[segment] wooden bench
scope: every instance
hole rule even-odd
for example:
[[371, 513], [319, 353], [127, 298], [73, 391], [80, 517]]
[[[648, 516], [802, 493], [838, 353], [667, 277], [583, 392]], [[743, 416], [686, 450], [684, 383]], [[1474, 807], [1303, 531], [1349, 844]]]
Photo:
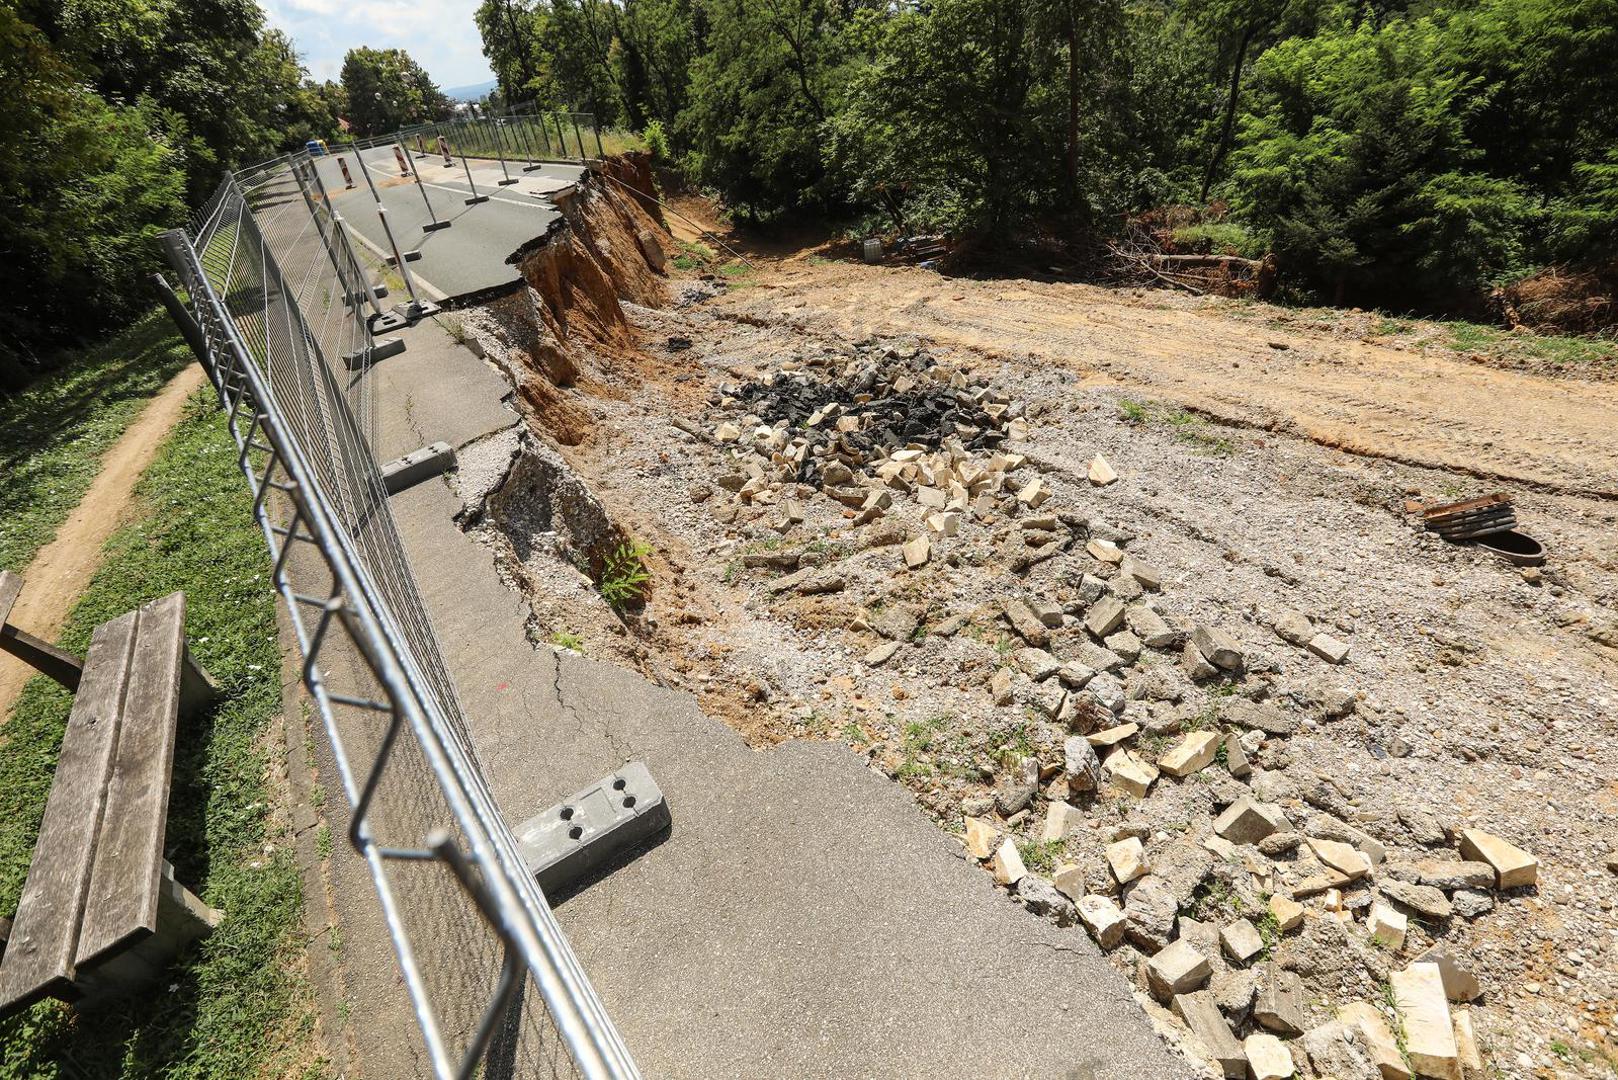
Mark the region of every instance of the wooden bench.
[[[185, 596], [176, 592], [98, 626], [75, 678], [76, 692], [29, 872], [0, 962], [0, 1017], [51, 996], [88, 1005], [151, 981], [180, 947], [210, 931], [222, 917], [177, 882], [163, 854], [178, 716], [207, 702], [215, 691], [206, 674], [189, 659], [184, 638]], [[0, 571], [0, 648], [19, 656], [40, 646], [36, 639], [22, 654], [12, 646], [19, 634], [6, 623], [22, 583], [16, 574]], [[54, 649], [43, 670], [79, 662]]]

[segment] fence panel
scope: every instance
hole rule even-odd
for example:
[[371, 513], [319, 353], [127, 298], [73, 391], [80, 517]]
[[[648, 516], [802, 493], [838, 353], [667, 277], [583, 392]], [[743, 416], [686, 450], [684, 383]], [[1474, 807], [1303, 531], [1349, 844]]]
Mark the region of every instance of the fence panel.
[[165, 234], [165, 243], [203, 337], [209, 372], [240, 452], [238, 458], [273, 558], [273, 574], [304, 658], [303, 681], [317, 709], [352, 812], [349, 838], [370, 872], [432, 1072], [438, 1077], [637, 1076], [635, 1066], [521, 858], [479, 769], [464, 715], [402, 546], [369, 441], [376, 405], [365, 376], [375, 345], [373, 272], [349, 241], [305, 153], [272, 161], [227, 181], [184, 231]]

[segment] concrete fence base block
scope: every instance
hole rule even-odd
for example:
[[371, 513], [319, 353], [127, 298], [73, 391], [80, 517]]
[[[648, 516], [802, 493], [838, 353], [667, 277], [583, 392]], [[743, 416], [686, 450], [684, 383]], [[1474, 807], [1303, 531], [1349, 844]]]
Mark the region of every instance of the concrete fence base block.
[[430, 478], [440, 475], [456, 466], [455, 452], [447, 443], [437, 442], [418, 449], [382, 466], [381, 471], [385, 489], [389, 495], [396, 494]]
[[639, 847], [668, 830], [672, 822], [668, 806], [645, 764], [634, 761], [516, 827], [514, 832], [521, 855], [548, 897], [569, 893], [626, 858]]
[[[378, 335], [408, 326], [408, 321], [396, 311], [387, 311], [379, 314], [374, 314], [369, 319], [368, 325], [373, 335]], [[398, 351], [402, 351], [402, 342], [401, 347]]]
[[473, 205], [489, 201], [490, 196], [486, 195], [479, 195], [463, 200], [466, 205]]
[[[404, 252], [403, 256], [406, 262], [413, 262], [420, 261], [422, 255], [421, 251], [418, 249]], [[387, 255], [386, 262], [390, 265], [397, 265], [397, 261], [393, 255]]]
[[423, 232], [433, 232], [448, 228], [452, 225], [452, 221], [444, 220], [430, 223], [422, 226]]
[[522, 167], [522, 171], [526, 173], [540, 170], [546, 167], [542, 164], [533, 164]]
[[[368, 353], [364, 350], [343, 354], [342, 360], [349, 371], [360, 371], [369, 363], [373, 364], [405, 351], [406, 343], [400, 338], [385, 338], [373, 341], [373, 345]], [[383, 319], [399, 319], [397, 323], [386, 328], [393, 329], [407, 324], [398, 315], [390, 313], [383, 315]], [[374, 324], [373, 331], [377, 328]]]
[[503, 179], [497, 182], [497, 186], [508, 186], [521, 182], [515, 178]]
[[429, 301], [419, 300], [413, 302], [399, 305], [394, 310], [410, 324], [436, 314], [441, 310], [440, 306]]

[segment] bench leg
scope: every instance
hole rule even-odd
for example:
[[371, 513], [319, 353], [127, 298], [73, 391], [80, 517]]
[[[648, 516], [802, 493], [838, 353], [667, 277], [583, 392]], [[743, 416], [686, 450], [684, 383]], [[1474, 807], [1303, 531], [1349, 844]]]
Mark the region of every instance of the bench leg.
[[0, 652], [8, 653], [52, 679], [70, 691], [77, 691], [83, 668], [83, 660], [9, 624], [2, 624], [0, 628]]
[[97, 965], [93, 971], [79, 970], [78, 981], [85, 995], [76, 1006], [82, 1010], [91, 1009], [154, 983], [161, 975], [165, 967], [186, 945], [207, 935], [223, 921], [224, 913], [210, 907], [174, 879], [172, 865], [165, 861], [159, 888], [157, 931]]
[[217, 699], [219, 691], [211, 675], [196, 661], [187, 648], [181, 674], [180, 701], [180, 715], [189, 716], [213, 703]]

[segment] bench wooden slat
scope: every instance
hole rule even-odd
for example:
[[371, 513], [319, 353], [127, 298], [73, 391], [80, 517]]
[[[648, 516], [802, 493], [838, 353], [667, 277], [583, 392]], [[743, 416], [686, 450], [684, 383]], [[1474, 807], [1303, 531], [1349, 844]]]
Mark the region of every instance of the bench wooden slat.
[[0, 625], [5, 624], [8, 620], [10, 612], [20, 594], [23, 584], [23, 579], [18, 575], [10, 571], [0, 570]]
[[146, 604], [139, 611], [128, 689], [125, 694], [115, 759], [112, 767], [79, 938], [76, 964], [86, 968], [101, 958], [158, 931], [159, 881], [163, 872], [164, 843], [185, 651], [185, 596], [179, 592]]
[[78, 934], [104, 802], [104, 788], [113, 764], [124, 688], [127, 684], [138, 614], [130, 612], [99, 626], [93, 634], [86, 671], [69, 717], [57, 765], [58, 776], [74, 777], [72, 783], [52, 783], [36, 847], [0, 971], [0, 1013], [50, 994], [71, 995]]

